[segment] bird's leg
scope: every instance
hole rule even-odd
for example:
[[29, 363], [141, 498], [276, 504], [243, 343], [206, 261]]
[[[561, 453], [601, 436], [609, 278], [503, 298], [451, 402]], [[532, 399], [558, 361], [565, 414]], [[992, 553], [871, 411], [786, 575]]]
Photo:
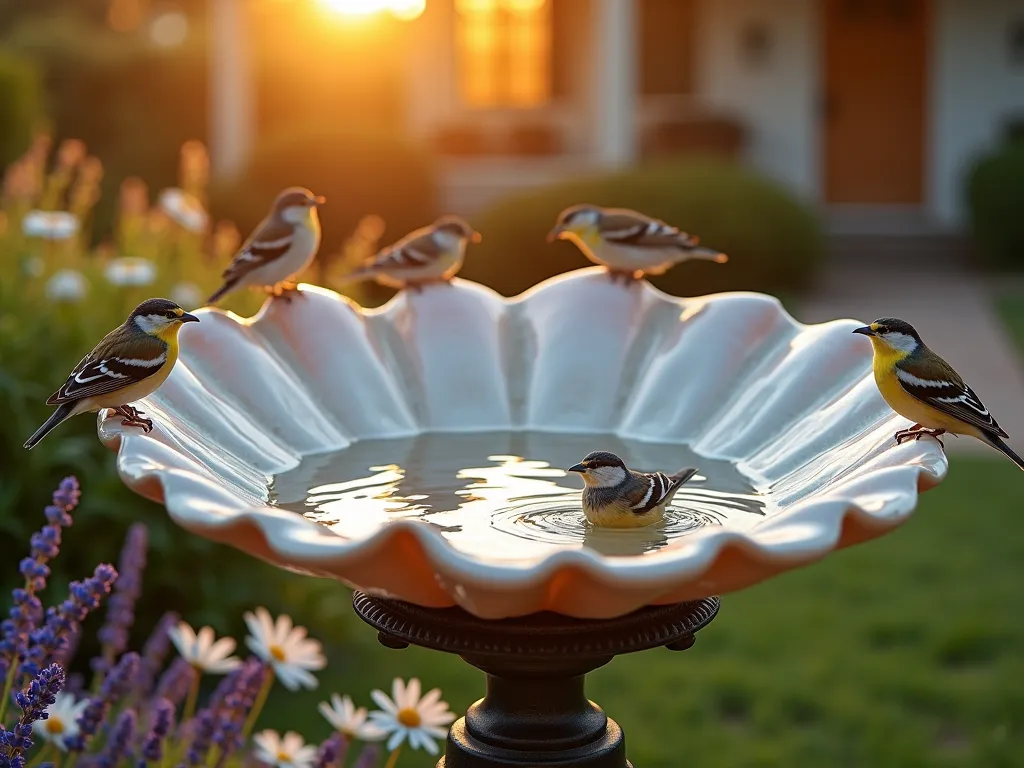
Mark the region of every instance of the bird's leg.
[[923, 429], [922, 425], [918, 424], [914, 424], [912, 427], [901, 430], [895, 433], [894, 437], [898, 445], [904, 441], [913, 437], [917, 434], [919, 430]]
[[628, 270], [613, 269], [609, 266], [608, 271], [611, 282], [614, 284], [618, 283], [619, 278], [621, 277], [624, 285], [628, 285], [631, 280], [635, 279], [634, 277], [635, 273]]
[[144, 418], [144, 413], [129, 405], [123, 405], [113, 409], [118, 413], [125, 417], [121, 422], [122, 426], [126, 426], [141, 427], [146, 434], [153, 430], [153, 423], [151, 419]]
[[922, 436], [927, 435], [934, 437], [943, 449], [944, 451], [944, 443], [939, 437], [947, 431], [943, 429], [931, 429], [923, 428], [917, 432], [915, 437], [915, 441], [919, 441]]
[[280, 284], [280, 289], [278, 296], [290, 302], [295, 296], [301, 296], [301, 293], [296, 282], [286, 281]]
[[423, 286], [421, 282], [409, 282], [405, 284], [405, 288], [417, 294], [422, 294], [423, 290]]

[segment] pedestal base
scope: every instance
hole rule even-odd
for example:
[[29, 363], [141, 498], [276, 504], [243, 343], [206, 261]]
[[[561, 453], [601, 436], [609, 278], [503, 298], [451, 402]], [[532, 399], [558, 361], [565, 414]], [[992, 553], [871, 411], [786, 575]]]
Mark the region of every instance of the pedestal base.
[[715, 597], [676, 605], [646, 608], [612, 620], [582, 620], [545, 612], [521, 618], [489, 621], [477, 618], [458, 608], [429, 609], [398, 601], [378, 599], [356, 591], [352, 602], [358, 616], [378, 630], [379, 642], [390, 648], [406, 648], [409, 644], [456, 654], [486, 674], [486, 696], [471, 706], [465, 716], [452, 726], [439, 768], [494, 768], [556, 766], [579, 768], [629, 768], [622, 729], [584, 694], [585, 675], [609, 662], [614, 656], [664, 646], [674, 650], [686, 650], [694, 644], [695, 634], [716, 616], [720, 601]]

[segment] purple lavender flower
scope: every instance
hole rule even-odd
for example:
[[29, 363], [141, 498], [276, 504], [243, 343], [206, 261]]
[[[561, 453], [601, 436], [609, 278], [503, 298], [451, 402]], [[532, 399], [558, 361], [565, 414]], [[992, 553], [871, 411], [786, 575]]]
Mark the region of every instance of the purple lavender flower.
[[160, 761], [163, 756], [163, 743], [173, 726], [174, 714], [174, 705], [166, 699], [158, 699], [153, 706], [151, 718], [151, 727], [143, 742], [141, 752], [142, 756], [138, 763], [139, 768], [145, 768], [147, 763]]
[[25, 580], [24, 588], [14, 590], [13, 595], [14, 600], [7, 619], [0, 624], [0, 677], [6, 677], [11, 664], [17, 663], [26, 650], [30, 636], [43, 615], [42, 606], [36, 594], [44, 589], [50, 573], [48, 562], [57, 555], [61, 542], [62, 528], [72, 525], [71, 511], [77, 506], [80, 494], [77, 480], [72, 476], [63, 480], [53, 494], [52, 504], [46, 507], [47, 525], [31, 537], [31, 555], [20, 562], [20, 571]]
[[99, 605], [102, 597], [108, 594], [117, 574], [113, 566], [105, 564], [96, 567], [94, 575], [80, 582], [72, 582], [69, 588], [70, 596], [59, 605], [48, 610], [45, 624], [33, 631], [30, 646], [22, 665], [22, 674], [33, 678], [45, 664], [49, 663], [66, 649], [68, 635], [76, 630], [83, 619]]
[[375, 744], [369, 744], [362, 749], [352, 768], [372, 768], [377, 765], [380, 753], [379, 745]]
[[185, 659], [177, 658], [163, 674], [157, 684], [155, 696], [159, 698], [166, 699], [176, 706], [185, 699], [196, 675], [196, 671]]
[[126, 692], [139, 666], [140, 660], [137, 652], [125, 653], [104, 680], [98, 695], [92, 698], [78, 720], [79, 732], [73, 739], [67, 740], [68, 752], [82, 752], [88, 741], [96, 734], [111, 708]]
[[194, 767], [205, 763], [207, 755], [212, 744], [217, 723], [217, 715], [210, 709], [203, 709], [195, 717], [192, 737], [186, 757], [187, 765]]
[[127, 709], [122, 712], [115, 723], [105, 747], [97, 759], [96, 768], [114, 768], [128, 753], [135, 732], [137, 717], [134, 709]]
[[316, 759], [314, 763], [314, 768], [334, 768], [343, 762], [347, 752], [348, 746], [347, 740], [340, 733], [335, 733], [322, 742], [319, 748]]
[[22, 710], [22, 715], [10, 731], [0, 728], [0, 752], [12, 766], [24, 763], [22, 756], [32, 745], [32, 724], [37, 721], [47, 719], [46, 709], [54, 703], [63, 686], [65, 678], [63, 669], [54, 664], [44, 669], [32, 680], [27, 688], [16, 696], [17, 703]]
[[264, 682], [267, 671], [262, 662], [254, 658], [250, 658], [242, 666], [235, 686], [225, 697], [219, 713], [218, 726], [214, 735], [214, 741], [220, 749], [220, 758], [217, 765], [223, 765], [229, 755], [243, 745], [242, 731], [247, 717]]
[[100, 680], [111, 668], [115, 660], [127, 647], [129, 633], [135, 617], [134, 607], [141, 593], [142, 573], [146, 565], [147, 547], [147, 530], [145, 524], [137, 523], [129, 527], [118, 563], [118, 577], [114, 585], [112, 596], [108, 602], [106, 622], [101, 628], [98, 635], [102, 649], [101, 655], [91, 661], [91, 665]]
[[169, 631], [178, 624], [180, 617], [176, 612], [167, 612], [162, 617], [143, 647], [141, 668], [137, 677], [134, 692], [136, 696], [144, 697], [149, 694], [159, 671], [163, 668], [164, 662], [169, 652], [171, 643]]

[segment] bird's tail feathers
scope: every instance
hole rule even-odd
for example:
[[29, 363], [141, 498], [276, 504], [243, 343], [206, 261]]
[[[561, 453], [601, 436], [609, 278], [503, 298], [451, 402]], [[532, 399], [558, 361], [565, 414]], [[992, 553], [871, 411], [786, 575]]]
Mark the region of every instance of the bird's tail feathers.
[[707, 260], [719, 263], [724, 263], [728, 261], [728, 256], [718, 250], [702, 247], [686, 248], [687, 258], [692, 259]]
[[224, 283], [217, 291], [208, 298], [206, 304], [208, 305], [212, 305], [234, 288], [237, 282], [236, 280], [229, 280]]
[[31, 450], [33, 448], [57, 426], [72, 415], [76, 404], [72, 402], [67, 402], [60, 405], [24, 444], [24, 448]]
[[1008, 458], [1012, 461], [1022, 470], [1024, 470], [1024, 460], [1011, 449], [999, 436], [991, 434], [983, 434], [982, 439], [997, 450], [1004, 454]]
[[685, 468], [668, 477], [671, 482], [670, 491], [673, 493], [677, 490], [697, 473], [699, 469], [693, 468]]

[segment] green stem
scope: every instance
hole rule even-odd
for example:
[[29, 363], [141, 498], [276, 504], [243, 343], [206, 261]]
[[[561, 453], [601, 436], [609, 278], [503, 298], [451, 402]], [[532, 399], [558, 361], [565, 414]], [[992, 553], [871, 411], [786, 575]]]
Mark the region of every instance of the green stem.
[[37, 754], [29, 763], [29, 766], [36, 766], [42, 763], [45, 757], [46, 759], [55, 748], [52, 742], [47, 742]]
[[0, 700], [0, 725], [4, 724], [4, 718], [19, 665], [16, 655], [10, 661], [10, 666], [3, 689], [2, 696]]
[[387, 762], [384, 768], [395, 768], [401, 751], [401, 745], [394, 750], [390, 754]]
[[243, 740], [247, 740], [269, 695], [271, 689], [276, 678], [271, 669], [260, 690], [253, 707], [246, 720], [242, 733]]
[[193, 667], [194, 673], [193, 679], [190, 685], [182, 715], [180, 722], [184, 723], [193, 717], [197, 702], [200, 688], [201, 674], [201, 670], [197, 667]]
[[69, 756], [66, 768], [74, 768], [79, 752], [72, 752]]

